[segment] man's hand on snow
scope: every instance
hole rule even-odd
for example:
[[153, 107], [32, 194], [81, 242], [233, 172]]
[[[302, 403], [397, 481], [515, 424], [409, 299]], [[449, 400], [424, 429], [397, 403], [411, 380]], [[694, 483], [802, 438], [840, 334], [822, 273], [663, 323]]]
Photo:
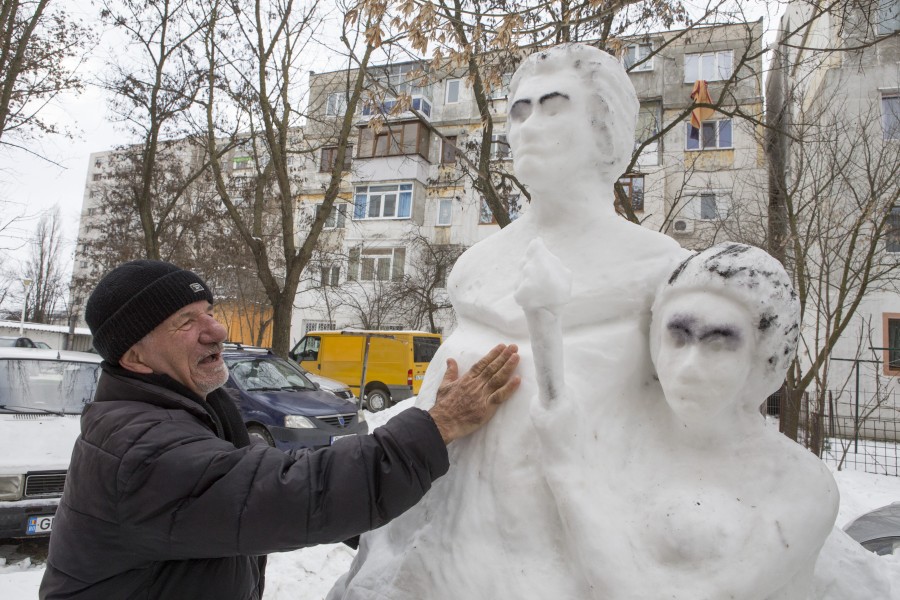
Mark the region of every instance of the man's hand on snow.
[[494, 348], [463, 375], [459, 376], [459, 367], [454, 359], [448, 359], [446, 372], [436, 395], [435, 404], [429, 411], [439, 430], [445, 443], [449, 443], [454, 440], [474, 432], [488, 421], [496, 412], [500, 404], [510, 397], [520, 384], [520, 377], [513, 376], [513, 372], [519, 363], [518, 346], [501, 344]]

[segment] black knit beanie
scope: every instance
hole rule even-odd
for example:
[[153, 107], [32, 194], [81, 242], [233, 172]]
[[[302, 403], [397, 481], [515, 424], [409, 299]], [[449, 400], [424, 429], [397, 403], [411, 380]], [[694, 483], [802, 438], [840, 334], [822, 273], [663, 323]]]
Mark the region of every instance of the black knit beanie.
[[204, 281], [194, 273], [167, 262], [151, 260], [135, 260], [118, 266], [102, 278], [90, 296], [86, 305], [85, 318], [93, 336], [93, 344], [98, 353], [109, 362], [116, 364], [127, 350], [181, 308], [201, 300], [213, 301], [213, 295]]

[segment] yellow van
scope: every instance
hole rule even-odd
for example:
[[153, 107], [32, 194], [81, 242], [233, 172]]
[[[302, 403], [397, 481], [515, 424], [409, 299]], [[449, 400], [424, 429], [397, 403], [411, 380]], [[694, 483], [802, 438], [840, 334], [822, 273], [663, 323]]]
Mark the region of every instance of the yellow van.
[[392, 404], [416, 395], [420, 388], [427, 368], [442, 340], [441, 335], [417, 331], [389, 331], [345, 330], [311, 332], [302, 338], [290, 352], [290, 356], [309, 372], [340, 381], [349, 386], [371, 411], [380, 411]]

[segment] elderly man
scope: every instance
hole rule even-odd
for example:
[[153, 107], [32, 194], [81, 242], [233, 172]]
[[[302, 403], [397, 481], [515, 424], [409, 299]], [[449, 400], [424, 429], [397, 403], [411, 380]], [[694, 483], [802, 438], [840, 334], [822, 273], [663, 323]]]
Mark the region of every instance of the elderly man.
[[408, 409], [368, 436], [356, 436], [322, 450], [291, 455], [263, 445], [252, 445], [232, 399], [221, 388], [228, 375], [220, 351], [227, 332], [212, 316], [213, 294], [198, 275], [165, 262], [141, 260], [121, 265], [103, 278], [88, 300], [85, 316], [104, 364], [94, 403], [87, 406], [82, 419], [82, 432], [74, 448], [66, 489], [58, 510], [40, 594], [41, 599], [185, 598], [198, 599], [257, 599], [262, 596], [266, 553], [343, 540], [384, 524], [413, 505], [449, 467], [446, 444], [481, 427], [520, 383], [513, 373], [518, 361], [516, 346], [497, 346], [461, 377], [455, 362], [448, 360], [447, 373], [430, 410]]

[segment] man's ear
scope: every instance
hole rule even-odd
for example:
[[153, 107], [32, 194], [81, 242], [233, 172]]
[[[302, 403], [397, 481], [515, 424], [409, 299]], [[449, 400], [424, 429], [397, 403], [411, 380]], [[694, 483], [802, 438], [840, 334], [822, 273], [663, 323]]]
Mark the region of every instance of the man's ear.
[[143, 355], [139, 343], [130, 347], [119, 360], [120, 366], [131, 371], [142, 374], [151, 374], [155, 371], [143, 361]]

